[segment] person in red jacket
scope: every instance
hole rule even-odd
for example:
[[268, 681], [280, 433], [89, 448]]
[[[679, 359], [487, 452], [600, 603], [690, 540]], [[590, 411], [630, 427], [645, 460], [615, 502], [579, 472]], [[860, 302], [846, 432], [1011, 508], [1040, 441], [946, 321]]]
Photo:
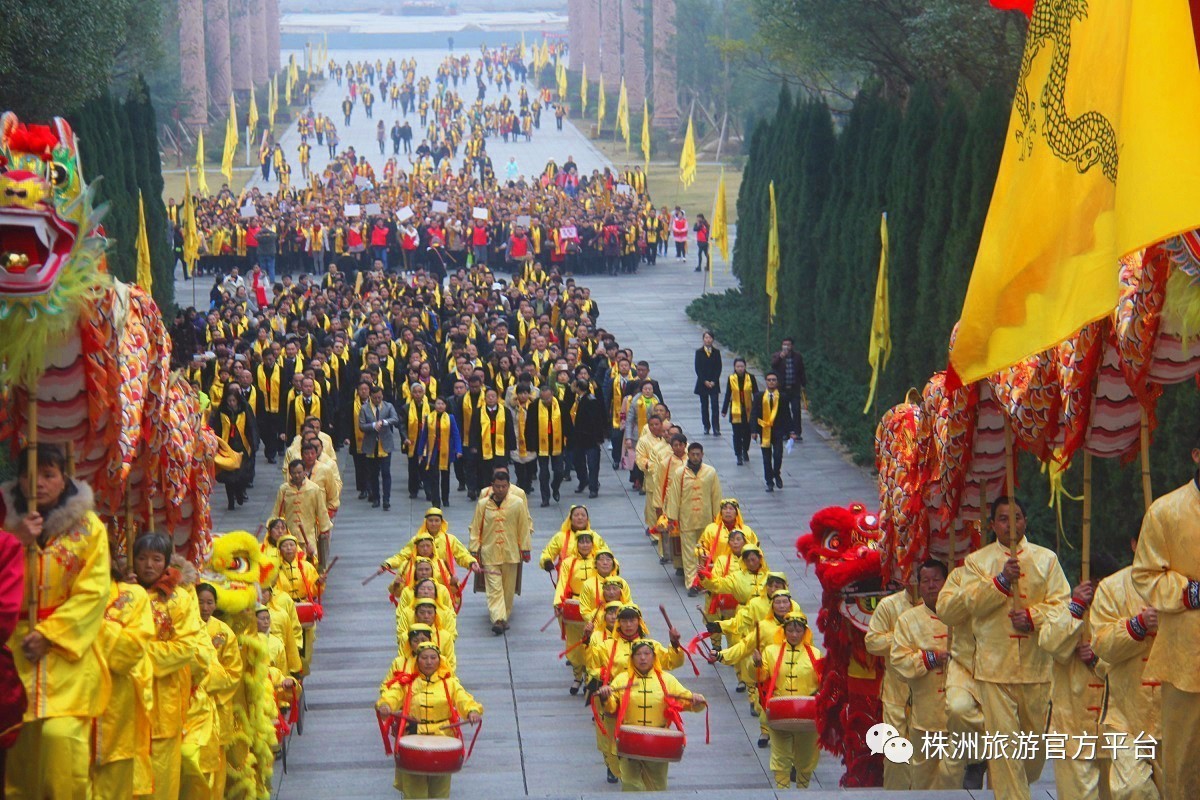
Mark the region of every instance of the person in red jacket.
[[675, 210], [671, 223], [671, 230], [675, 245], [677, 261], [686, 261], [686, 256], [688, 232], [688, 225], [686, 217], [682, 209], [677, 206]]
[[389, 232], [383, 219], [377, 217], [370, 233], [370, 241], [374, 258], [387, 264], [387, 250], [388, 236]]
[[488, 246], [490, 242], [488, 228], [485, 220], [480, 220], [476, 219], [473, 223], [470, 234], [473, 253], [473, 264], [486, 264], [488, 260]]
[[532, 261], [531, 244], [525, 230], [520, 226], [514, 226], [513, 233], [509, 239], [507, 249], [510, 272], [515, 275], [520, 274], [527, 262]]
[[419, 232], [416, 227], [410, 223], [406, 223], [400, 230], [401, 248], [403, 260], [404, 268], [407, 271], [415, 269], [416, 256], [419, 245]]
[[707, 272], [711, 267], [711, 259], [709, 253], [709, 241], [710, 225], [703, 214], [698, 214], [696, 223], [693, 226], [693, 230], [696, 234], [698, 261], [695, 271], [700, 272], [702, 266]]

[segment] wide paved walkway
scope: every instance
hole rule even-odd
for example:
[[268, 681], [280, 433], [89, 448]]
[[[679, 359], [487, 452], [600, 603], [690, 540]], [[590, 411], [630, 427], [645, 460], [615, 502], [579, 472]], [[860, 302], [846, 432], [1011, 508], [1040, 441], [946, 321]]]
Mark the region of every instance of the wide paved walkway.
[[[395, 458], [393, 508], [387, 514], [355, 499], [351, 464], [342, 456], [346, 488], [331, 551], [341, 558], [329, 579], [312, 676], [306, 682], [309, 708], [304, 736], [293, 737], [289, 773], [276, 775], [278, 798], [393, 798], [391, 760], [384, 754], [373, 712], [378, 686], [396, 652], [393, 613], [383, 577], [364, 587], [359, 583], [404, 544], [421, 523], [426, 503], [406, 499], [404, 462]], [[552, 586], [537, 567], [525, 570], [523, 590], [506, 637], [492, 636], [482, 595], [467, 595], [459, 620], [458, 671], [465, 686], [485, 707], [483, 731], [469, 764], [452, 780], [454, 797], [586, 797], [613, 793], [595, 746], [591, 718], [578, 698], [567, 694], [571, 674], [555, 656], [562, 649], [555, 625], [539, 630], [551, 615]], [[772, 568], [789, 573], [796, 599], [815, 622], [820, 585], [795, 554], [793, 543], [817, 508], [858, 500], [875, 503], [875, 486], [870, 474], [844, 460], [822, 431], [805, 418], [805, 439], [784, 459], [784, 490], [763, 493], [760, 462], [737, 468], [728, 437], [703, 436], [693, 385], [692, 359], [701, 332], [685, 317], [686, 304], [704, 288], [692, 265], [666, 259], [634, 276], [581, 278], [601, 307], [598, 324], [650, 362], [674, 415], [689, 436], [707, 445], [706, 459], [719, 470], [724, 495], [741, 499], [746, 521], [757, 531]], [[711, 745], [704, 745], [704, 716], [686, 714], [690, 741], [683, 762], [670, 767], [672, 794], [706, 792], [711, 796], [774, 797], [767, 751], [755, 747], [759, 727], [729, 670], [699, 663], [699, 677], [687, 665], [675, 673], [685, 685], [704, 694], [711, 704]], [[672, 568], [661, 566], [641, 527], [642, 498], [630, 489], [625, 476], [603, 465], [600, 497], [588, 503], [594, 526], [613, 547], [655, 637], [666, 637], [658, 607], [662, 603], [686, 639], [704, 629], [695, 598], [688, 598]], [[214, 509], [215, 530], [254, 529], [267, 518], [280, 478], [261, 460], [249, 503], [234, 512]], [[583, 166], [591, 147], [570, 125], [560, 134], [549, 124], [529, 144], [513, 145], [531, 166], [570, 151]], [[535, 557], [578, 496], [565, 484], [561, 501], [544, 510], [533, 503]], [[880, 797], [880, 791], [837, 792], [841, 766], [823, 752], [812, 786], [814, 796], [860, 799]], [[473, 509], [461, 492], [445, 508], [451, 531], [464, 539]], [[329, 83], [317, 102], [334, 110], [341, 97]], [[1052, 772], [1048, 767], [1035, 797], [1052, 797]], [[724, 263], [716, 263], [717, 291], [732, 284]], [[991, 797], [989, 792], [948, 792], [943, 797]], [[351, 134], [369, 143], [366, 126], [356, 122]], [[191, 284], [176, 284], [181, 302], [190, 297]], [[503, 151], [491, 142], [497, 166]], [[732, 367], [732, 353], [725, 352], [726, 371]], [[418, 54], [421, 63], [441, 56]]]

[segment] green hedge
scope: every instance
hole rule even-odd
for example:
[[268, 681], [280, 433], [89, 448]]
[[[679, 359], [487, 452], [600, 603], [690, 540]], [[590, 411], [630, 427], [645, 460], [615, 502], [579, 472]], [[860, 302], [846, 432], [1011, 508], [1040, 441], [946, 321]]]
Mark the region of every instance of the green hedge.
[[[861, 94], [839, 130], [827, 106], [817, 101], [796, 102], [786, 87], [781, 90], [775, 116], [760, 123], [753, 132], [737, 205], [739, 222], [733, 265], [741, 289], [696, 299], [687, 310], [692, 318], [714, 330], [723, 342], [761, 363], [785, 335], [794, 337], [807, 362], [811, 413], [835, 431], [858, 463], [872, 464], [876, 414], [862, 415], [870, 374], [867, 351], [880, 247], [880, 212], [888, 211], [890, 250], [889, 282], [893, 352], [878, 389], [878, 413], [903, 400], [907, 388], [923, 386], [934, 372], [945, 368], [949, 336], [961, 308], [1002, 151], [1010, 106], [1009, 92], [997, 88], [969, 98], [955, 93], [939, 96], [918, 85], [903, 108], [870, 92]], [[1132, 464], [1096, 460], [1093, 479], [1094, 542], [1127, 559], [1126, 538], [1141, 522], [1140, 472], [1135, 458]], [[1185, 482], [1193, 470], [1189, 455], [1195, 433], [1195, 386], [1167, 387], [1159, 405], [1160, 428], [1152, 447], [1152, 476], [1159, 495]], [[769, 216], [768, 184], [775, 180], [782, 258], [776, 319], [766, 342], [765, 256]], [[1050, 492], [1035, 460], [1023, 457], [1018, 471], [1037, 537], [1053, 544], [1055, 524], [1046, 503]], [[1063, 529], [1067, 542], [1079, 543], [1080, 506], [1066, 500]], [[1068, 492], [1078, 496], [1081, 486], [1080, 458], [1064, 480]], [[1077, 552], [1064, 545], [1064, 562], [1077, 565]]]

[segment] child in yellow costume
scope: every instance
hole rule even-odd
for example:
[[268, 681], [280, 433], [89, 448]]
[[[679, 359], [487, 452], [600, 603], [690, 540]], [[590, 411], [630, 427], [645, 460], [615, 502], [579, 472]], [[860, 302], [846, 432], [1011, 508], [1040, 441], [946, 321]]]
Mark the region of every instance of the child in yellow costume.
[[[774, 697], [813, 696], [818, 688], [821, 653], [812, 643], [812, 633], [803, 614], [792, 612], [786, 615], [782, 627], [776, 632], [774, 643], [765, 647], [760, 656], [755, 658], [758, 681], [763, 688], [764, 708], [761, 714], [764, 721], [766, 717], [765, 705]], [[775, 778], [776, 788], [786, 789], [791, 787], [793, 769], [797, 788], [807, 788], [819, 758], [816, 731], [786, 731], [775, 729], [770, 732], [771, 753], [770, 768]]]
[[[377, 705], [377, 713], [402, 717], [401, 724], [405, 726], [405, 734], [452, 736], [454, 732], [446, 730], [444, 726], [459, 722], [464, 716], [470, 725], [480, 724], [483, 708], [462, 686], [456, 677], [442, 663], [439, 649], [429, 642], [417, 646], [417, 673], [410, 682], [399, 681], [381, 692]], [[418, 775], [396, 769], [395, 787], [407, 798], [444, 798], [450, 795], [450, 775]]]
[[[107, 532], [93, 511], [92, 490], [85, 484], [67, 477], [65, 456], [54, 447], [37, 447], [36, 501], [30, 504], [30, 484], [27, 466], [16, 482], [2, 487], [8, 516], [5, 525], [32, 553], [27, 558], [27, 581], [36, 581], [33, 594], [26, 597], [15, 629], [8, 642], [28, 700], [22, 728], [7, 758], [6, 790], [13, 798], [86, 797], [90, 794], [91, 731], [93, 719], [102, 713], [110, 696], [110, 677], [103, 661], [101, 631], [111, 586]], [[37, 623], [30, 629], [28, 604], [34, 604]], [[29, 465], [28, 456], [22, 452], [19, 464]]]
[[[659, 643], [646, 639], [641, 639], [632, 644], [629, 668], [614, 678], [611, 684], [601, 687], [598, 694], [609, 714], [615, 714], [614, 726], [619, 743], [622, 727], [628, 725], [656, 728], [667, 728], [674, 724], [681, 728], [680, 711], [700, 711], [707, 705], [704, 696], [687, 690], [670, 672], [664, 672], [658, 661]], [[622, 791], [664, 791], [668, 788], [667, 777], [669, 763], [620, 756]]]
[[[315, 567], [306, 560], [299, 557], [299, 544], [295, 535], [285, 534], [278, 542], [281, 559], [278, 579], [274, 587], [277, 594], [286, 594], [296, 603], [317, 602], [323, 588], [323, 577], [319, 576]], [[300, 652], [302, 664], [301, 675], [308, 675], [315, 645], [316, 624], [302, 627], [302, 637], [300, 643]]]
[[113, 558], [112, 563], [112, 583], [102, 631], [103, 653], [112, 681], [112, 693], [107, 708], [96, 721], [93, 778], [93, 796], [101, 800], [149, 794], [153, 789], [150, 765], [151, 715], [153, 700], [153, 669], [147, 653], [148, 644], [156, 633], [148, 595], [139, 585], [122, 581], [125, 574], [123, 559]]
[[217, 589], [210, 584], [202, 583], [196, 589], [198, 607], [204, 627], [200, 640], [209, 644], [198, 652], [209, 651], [210, 659], [199, 679], [193, 674], [193, 705], [198, 707], [195, 714], [189, 712], [183, 747], [184, 772], [181, 797], [218, 799], [225, 797], [225, 752], [232, 739], [234, 724], [233, 699], [243, 672], [242, 658], [236, 636], [228, 626], [214, 615], [217, 607]]
[[194, 593], [181, 583], [182, 577], [178, 569], [169, 565], [173, 550], [172, 541], [161, 533], [142, 534], [135, 542], [133, 568], [138, 582], [149, 594], [156, 632], [147, 649], [154, 668], [154, 708], [152, 716], [151, 758], [154, 782], [153, 798], [173, 800], [179, 796], [181, 772], [181, 751], [184, 723], [188, 713], [192, 686], [190, 665], [201, 646], [202, 626]]

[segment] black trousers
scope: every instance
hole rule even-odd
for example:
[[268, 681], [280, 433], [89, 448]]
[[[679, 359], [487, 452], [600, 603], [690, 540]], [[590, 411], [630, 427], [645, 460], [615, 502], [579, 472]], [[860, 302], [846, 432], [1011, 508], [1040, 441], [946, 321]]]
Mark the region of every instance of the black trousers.
[[380, 457], [368, 456], [367, 460], [369, 471], [369, 480], [368, 491], [371, 502], [377, 502], [390, 503], [391, 486], [392, 482], [391, 469], [391, 454]]
[[777, 480], [781, 480], [781, 469], [784, 447], [784, 436], [772, 437], [770, 445], [761, 448], [765, 482], [771, 484]]
[[369, 469], [366, 456], [360, 453], [353, 453], [353, 459], [356, 491], [360, 493], [369, 492]]
[[543, 502], [549, 502], [552, 492], [558, 492], [564, 479], [563, 466], [564, 461], [563, 454], [549, 456], [539, 456], [537, 460], [540, 494]]
[[731, 423], [733, 434], [733, 447], [736, 456], [744, 459], [748, 457], [749, 449], [751, 441], [751, 424], [747, 422], [741, 423]]
[[610, 439], [612, 450], [612, 461], [614, 469], [619, 469], [623, 454], [624, 438], [624, 429], [621, 427], [614, 427], [611, 432]]
[[449, 505], [449, 495], [450, 469], [442, 470], [431, 467], [426, 470], [425, 486], [427, 498], [431, 504], [440, 508]]
[[802, 404], [802, 393], [801, 389], [797, 387], [783, 393], [784, 399], [788, 402], [792, 420], [794, 432], [800, 437], [802, 434], [802, 420], [801, 416]]
[[706, 434], [710, 429], [714, 432], [719, 434], [720, 424], [719, 395], [719, 391], [715, 390], [707, 393], [703, 393], [699, 395], [702, 424]]
[[509, 459], [507, 455], [496, 455], [491, 459], [486, 459], [480, 458], [478, 464], [476, 486], [480, 488], [491, 485], [492, 481], [492, 475], [495, 469], [506, 468], [509, 466]]
[[515, 470], [517, 485], [528, 494], [532, 492], [533, 488], [533, 483], [537, 473], [538, 468], [538, 464], [537, 460], [533, 460], [526, 463], [515, 462], [513, 466]]
[[265, 412], [257, 419], [260, 437], [263, 443], [263, 450], [265, 458], [269, 461], [273, 462], [279, 454], [283, 453], [285, 449], [284, 443], [279, 440], [282, 424], [282, 415], [277, 413]]
[[462, 454], [458, 461], [462, 466], [469, 499], [473, 500], [477, 498], [480, 485], [479, 476], [480, 454], [477, 448], [464, 448]]
[[574, 464], [579, 487], [585, 487], [594, 493], [599, 491], [599, 482], [600, 447], [597, 443], [590, 445], [578, 445], [574, 450]]
[[425, 477], [424, 469], [419, 456], [414, 456], [407, 457], [408, 467], [408, 491], [410, 498], [416, 498], [424, 485]]

